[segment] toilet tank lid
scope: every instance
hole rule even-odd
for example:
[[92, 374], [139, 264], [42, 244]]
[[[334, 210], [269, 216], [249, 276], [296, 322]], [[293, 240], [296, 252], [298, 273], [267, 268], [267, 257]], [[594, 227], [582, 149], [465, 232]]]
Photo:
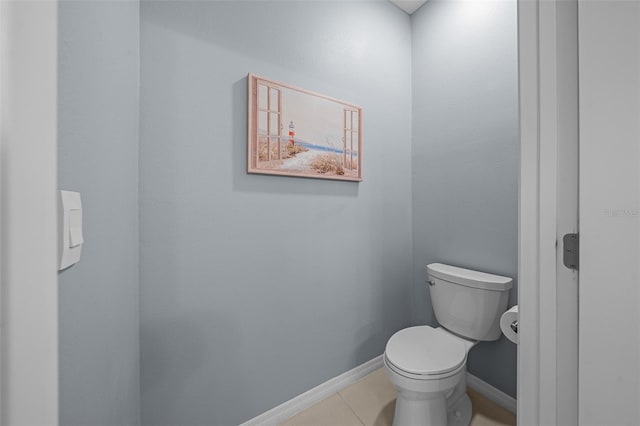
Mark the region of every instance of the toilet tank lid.
[[505, 291], [512, 288], [513, 282], [511, 278], [457, 267], [438, 263], [432, 263], [427, 266], [427, 271], [430, 276], [451, 282], [471, 287], [499, 291]]

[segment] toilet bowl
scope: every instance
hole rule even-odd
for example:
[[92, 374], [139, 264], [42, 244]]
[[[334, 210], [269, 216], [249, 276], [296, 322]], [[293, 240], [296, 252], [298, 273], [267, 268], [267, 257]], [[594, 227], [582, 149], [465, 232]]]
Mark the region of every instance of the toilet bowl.
[[428, 265], [429, 284], [436, 317], [443, 327], [434, 328], [426, 325], [406, 328], [395, 333], [388, 341], [383, 358], [386, 372], [397, 391], [396, 407], [393, 426], [460, 426], [469, 424], [471, 417], [471, 403], [466, 392], [466, 361], [470, 349], [480, 340], [496, 340], [499, 336], [499, 316], [505, 311], [512, 282], [510, 278], [439, 264]]
[[453, 335], [441, 328], [433, 328], [429, 326], [418, 326], [405, 329], [393, 335], [387, 344], [383, 358], [387, 374], [397, 390], [395, 426], [436, 425], [467, 425], [471, 418], [471, 405], [466, 392], [466, 362], [468, 351], [475, 343]]

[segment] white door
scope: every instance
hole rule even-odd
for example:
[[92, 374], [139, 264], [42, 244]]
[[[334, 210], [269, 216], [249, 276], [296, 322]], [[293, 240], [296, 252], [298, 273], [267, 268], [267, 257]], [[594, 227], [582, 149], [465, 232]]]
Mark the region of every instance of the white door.
[[579, 301], [579, 425], [640, 425], [640, 417], [640, 209], [640, 1], [605, 1], [579, 0], [580, 193], [580, 228], [581, 240]]

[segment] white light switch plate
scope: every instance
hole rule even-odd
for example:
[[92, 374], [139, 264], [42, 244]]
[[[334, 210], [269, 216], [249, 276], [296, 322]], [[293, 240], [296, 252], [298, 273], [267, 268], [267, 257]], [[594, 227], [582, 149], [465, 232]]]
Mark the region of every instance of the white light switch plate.
[[59, 190], [59, 231], [58, 235], [59, 243], [59, 270], [62, 270], [78, 262], [80, 258], [83, 242], [84, 244], [82, 225], [83, 227], [82, 208], [80, 193], [76, 192]]

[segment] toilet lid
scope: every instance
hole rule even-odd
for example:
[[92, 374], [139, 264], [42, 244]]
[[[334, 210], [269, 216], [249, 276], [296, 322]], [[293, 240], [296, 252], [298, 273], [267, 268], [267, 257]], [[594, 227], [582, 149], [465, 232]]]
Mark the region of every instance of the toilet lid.
[[399, 369], [413, 374], [424, 375], [434, 375], [446, 373], [457, 369], [465, 362], [467, 351], [465, 345], [451, 336], [427, 326], [417, 326], [404, 329], [394, 334], [387, 343], [385, 353], [386, 359]]

